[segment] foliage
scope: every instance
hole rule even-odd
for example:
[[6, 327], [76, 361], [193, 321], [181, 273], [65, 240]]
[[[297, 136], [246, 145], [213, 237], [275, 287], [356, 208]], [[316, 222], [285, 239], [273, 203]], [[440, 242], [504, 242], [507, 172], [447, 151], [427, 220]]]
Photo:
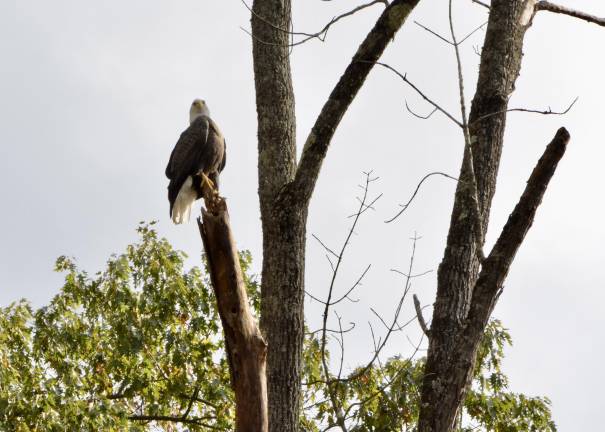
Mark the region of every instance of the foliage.
[[[65, 284], [48, 306], [35, 311], [23, 300], [0, 310], [0, 429], [8, 431], [78, 431], [232, 430], [234, 411], [227, 366], [224, 358], [220, 323], [208, 277], [197, 268], [184, 271], [185, 254], [174, 250], [166, 240], [158, 237], [151, 223], [138, 226], [140, 241], [127, 247], [126, 253], [110, 257], [104, 271], [91, 276], [79, 269], [71, 258], [59, 257], [55, 269], [65, 273]], [[348, 378], [326, 380], [322, 373], [320, 340], [309, 334], [304, 350], [304, 409], [301, 419], [303, 431], [318, 431], [338, 426], [336, 419], [344, 413], [348, 430], [357, 432], [413, 430], [418, 417], [419, 395], [424, 360], [395, 357], [366, 369], [354, 370]], [[500, 369], [504, 346], [511, 343], [510, 336], [498, 321], [493, 321], [488, 327], [477, 357], [477, 366], [472, 388], [466, 401], [464, 425], [472, 423], [473, 429], [460, 427], [460, 431], [481, 430], [503, 432], [526, 431], [555, 431], [547, 399], [514, 394], [507, 391], [507, 379]], [[240, 260], [253, 307], [259, 311], [259, 285], [250, 274], [251, 254], [242, 251]], [[330, 393], [337, 395], [343, 413], [337, 413], [330, 401]]]
[[[323, 394], [322, 402], [313, 407], [316, 427], [309, 427], [309, 421], [304, 419], [306, 431], [320, 431], [329, 426], [337, 427], [336, 414], [330, 405], [328, 387], [336, 385], [342, 407], [342, 413], [347, 420], [347, 428], [349, 432], [412, 431], [417, 423], [420, 404], [420, 394], [425, 358], [407, 359], [395, 357], [380, 365], [374, 365], [359, 375], [359, 370], [352, 371], [350, 377], [341, 382], [321, 383], [313, 391]], [[472, 387], [464, 403], [462, 416], [456, 429], [460, 432], [492, 431], [497, 432], [556, 432], [556, 427], [551, 417], [550, 402], [547, 398], [531, 397], [507, 391], [508, 379], [501, 371], [501, 364], [504, 354], [504, 347], [512, 343], [511, 336], [498, 320], [492, 320], [488, 325], [478, 353]]]
[[187, 417], [190, 431], [206, 430], [202, 425], [228, 430], [233, 420], [233, 402], [226, 363], [220, 354], [222, 347], [218, 317], [210, 285], [199, 269], [183, 270], [185, 255], [174, 250], [165, 239], [159, 239], [151, 226], [142, 224], [138, 229], [141, 242], [129, 246], [123, 255], [111, 256], [104, 271], [91, 277], [78, 269], [71, 259], [62, 256], [57, 260], [56, 270], [66, 273], [64, 286], [50, 304], [34, 313], [26, 302], [22, 301], [2, 310], [0, 317], [0, 361], [3, 366], [0, 378], [0, 429], [9, 431], [74, 430], [88, 431], [147, 430], [146, 421], [151, 418], [171, 420]]

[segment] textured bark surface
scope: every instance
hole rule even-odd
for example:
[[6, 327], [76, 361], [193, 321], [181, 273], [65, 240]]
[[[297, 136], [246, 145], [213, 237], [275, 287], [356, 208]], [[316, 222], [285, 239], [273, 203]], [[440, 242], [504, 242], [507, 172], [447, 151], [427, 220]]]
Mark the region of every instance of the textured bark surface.
[[298, 170], [296, 164], [294, 97], [289, 64], [289, 35], [284, 29], [290, 29], [290, 0], [254, 0], [252, 16], [253, 52], [258, 122], [259, 172], [259, 191], [263, 232], [263, 250], [261, 326], [269, 344], [267, 368], [269, 411], [269, 428], [271, 432], [293, 432], [298, 430], [299, 403], [303, 336], [304, 332], [304, 281], [306, 226], [308, 206], [328, 146], [341, 119], [379, 57], [419, 0], [394, 0], [384, 11], [359, 48], [354, 58], [328, 99], [306, 142]]
[[[511, 265], [517, 252], [534, 220], [536, 212], [546, 191], [548, 185], [556, 169], [566, 150], [570, 137], [568, 131], [564, 128], [560, 128], [551, 142], [546, 148], [528, 180], [526, 187], [518, 203], [509, 217], [491, 252], [484, 262], [474, 289], [473, 298], [467, 320], [464, 341], [471, 341], [475, 345], [472, 349], [473, 357], [480, 339], [493, 309]], [[458, 350], [465, 350], [464, 346], [460, 346]]]
[[306, 212], [292, 206], [285, 200], [278, 200], [281, 190], [294, 178], [296, 159], [294, 96], [291, 77], [288, 48], [289, 34], [279, 29], [290, 29], [291, 4], [289, 0], [255, 0], [251, 19], [258, 127], [258, 173], [263, 239], [263, 254], [261, 306], [261, 327], [269, 345], [267, 371], [270, 432], [296, 432], [298, 423], [302, 345], [303, 341], [304, 255]]
[[210, 272], [210, 276], [216, 297], [224, 333], [227, 355], [236, 404], [236, 432], [268, 432], [267, 394], [266, 387], [266, 362], [267, 346], [261, 335], [250, 309], [245, 285], [243, 279], [237, 249], [231, 232], [228, 213], [224, 200], [216, 199], [213, 204], [208, 206], [210, 211], [202, 210], [202, 222], [198, 221]]
[[433, 388], [433, 394], [438, 394], [442, 399], [431, 406], [429, 411], [423, 404], [424, 416], [428, 411], [433, 417], [424, 417], [419, 431], [449, 431], [453, 429], [454, 418], [458, 408], [454, 403], [461, 403], [471, 378], [478, 347], [492, 311], [502, 290], [503, 284], [518, 249], [532, 224], [538, 207], [543, 197], [549, 182], [554, 173], [558, 163], [564, 154], [570, 137], [567, 131], [561, 128], [548, 146], [532, 173], [522, 196], [503, 229], [492, 251], [484, 262], [473, 293], [473, 298], [464, 327], [458, 335], [449, 355], [449, 363], [444, 368], [448, 374], [442, 382], [446, 382], [447, 386]]
[[[475, 358], [468, 350], [462, 353], [458, 349], [466, 335], [467, 319], [480, 266], [477, 256], [477, 238], [483, 239], [488, 225], [491, 204], [495, 189], [502, 148], [508, 103], [521, 67], [523, 38], [532, 21], [534, 10], [535, 0], [492, 0], [491, 7], [481, 59], [477, 89], [472, 104], [469, 119], [469, 127], [479, 206], [481, 233], [476, 232], [478, 226], [473, 220], [473, 197], [467, 164], [463, 164], [455, 197], [445, 253], [438, 271], [437, 299], [434, 308], [425, 373], [422, 392], [419, 432], [445, 432], [451, 430], [471, 376]], [[471, 344], [478, 343], [481, 334], [472, 336], [478, 339]]]

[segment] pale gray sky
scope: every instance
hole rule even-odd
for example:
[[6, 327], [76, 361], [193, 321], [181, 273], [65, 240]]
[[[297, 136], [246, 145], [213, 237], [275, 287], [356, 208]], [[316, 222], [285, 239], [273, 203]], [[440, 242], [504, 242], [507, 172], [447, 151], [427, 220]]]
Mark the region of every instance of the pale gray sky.
[[[187, 125], [189, 103], [196, 97], [205, 98], [228, 140], [229, 159], [222, 181], [239, 246], [251, 250], [260, 269], [261, 240], [257, 193], [255, 112], [250, 38], [239, 27], [249, 27], [248, 12], [238, 0], [143, 1], [3, 0], [0, 4], [0, 186], [4, 204], [0, 217], [0, 304], [4, 306], [24, 296], [40, 307], [59, 291], [62, 277], [51, 272], [55, 258], [62, 254], [74, 255], [82, 267], [92, 272], [99, 270], [109, 255], [134, 240], [137, 221], [159, 219], [159, 232], [196, 262], [202, 248], [195, 224], [175, 227], [169, 223], [164, 166], [178, 135]], [[566, 125], [573, 138], [523, 247], [518, 254], [495, 313], [511, 331], [516, 345], [507, 351], [506, 369], [514, 391], [550, 396], [560, 431], [595, 430], [601, 423], [605, 374], [602, 368], [605, 288], [603, 273], [605, 236], [602, 169], [605, 156], [602, 131], [605, 65], [605, 28], [542, 12], [527, 35], [523, 68], [510, 106], [565, 108], [576, 95], [581, 99], [566, 117], [510, 113], [498, 186], [488, 237], [492, 242], [518, 198], [537, 159], [559, 126]], [[366, 322], [372, 319], [369, 306], [389, 315], [403, 281], [388, 269], [406, 267], [409, 256], [409, 237], [416, 231], [423, 236], [417, 251], [417, 270], [436, 269], [442, 255], [455, 184], [439, 177], [428, 182], [410, 210], [393, 224], [383, 224], [411, 194], [418, 180], [429, 171], [440, 170], [457, 176], [463, 144], [458, 129], [437, 113], [428, 121], [417, 120], [404, 110], [404, 99], [420, 113], [431, 109], [388, 71], [375, 69], [339, 127], [326, 161], [311, 205], [308, 230], [335, 248], [345, 235], [363, 171], [372, 169], [380, 178], [374, 189], [385, 194], [361, 224], [350, 250], [339, 288], [345, 290], [367, 263], [373, 266], [357, 296], [362, 301], [340, 308], [344, 321], [358, 321], [357, 332], [348, 340], [348, 366], [354, 366], [368, 357], [371, 347]], [[325, 43], [314, 41], [293, 50], [292, 59], [300, 144], [304, 139], [326, 98], [382, 7], [377, 5], [333, 27]], [[409, 21], [383, 57], [450, 110], [457, 113], [457, 87], [453, 50]], [[334, 15], [351, 7], [351, 1], [303, 1], [295, 2], [294, 23], [297, 30], [317, 30]], [[320, 246], [308, 236], [307, 288], [316, 295], [324, 293], [330, 273]], [[412, 17], [446, 35], [448, 27], [445, 1], [423, 0]], [[457, 31], [461, 36], [486, 20], [486, 11], [468, 1], [456, 0]], [[481, 45], [482, 31], [463, 46], [468, 99], [472, 97], [478, 62], [472, 45]], [[434, 301], [435, 273], [415, 282], [414, 290], [426, 305]], [[605, 17], [605, 3], [592, 0], [567, 0], [563, 3]], [[388, 353], [409, 353], [410, 345], [403, 334], [395, 336]], [[320, 310], [312, 302], [306, 312], [312, 327], [318, 324]], [[404, 316], [414, 314], [408, 302]], [[417, 337], [417, 330], [411, 328], [407, 335]]]

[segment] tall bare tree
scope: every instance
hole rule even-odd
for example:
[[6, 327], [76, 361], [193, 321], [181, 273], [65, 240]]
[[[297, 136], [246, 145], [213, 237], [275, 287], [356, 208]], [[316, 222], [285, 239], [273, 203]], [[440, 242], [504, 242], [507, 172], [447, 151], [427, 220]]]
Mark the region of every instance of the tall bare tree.
[[395, 0], [388, 5], [366, 37], [326, 102], [306, 140], [300, 162], [296, 160], [294, 95], [289, 62], [291, 12], [291, 0], [254, 0], [251, 17], [258, 126], [258, 156], [259, 190], [263, 235], [263, 251], [261, 325], [269, 345], [267, 364], [267, 381], [270, 431], [277, 432], [297, 431], [298, 427], [302, 343], [304, 334], [304, 315], [303, 311], [306, 225], [309, 202], [323, 161], [336, 128], [373, 66], [419, 0]]
[[[562, 127], [556, 134], [530, 176], [525, 190], [489, 255], [485, 258], [482, 250], [489, 219], [503, 145], [508, 103], [520, 71], [524, 36], [532, 24], [536, 13], [543, 10], [566, 14], [605, 26], [605, 21], [577, 11], [569, 10], [545, 1], [527, 0], [492, 0], [489, 10], [489, 18], [481, 58], [477, 88], [472, 103], [468, 122], [463, 118], [466, 136], [469, 143], [466, 147], [453, 209], [444, 257], [439, 267], [437, 293], [429, 336], [429, 347], [422, 393], [422, 401], [418, 431], [423, 432], [446, 432], [452, 430], [471, 378], [479, 342], [498, 298], [515, 255], [534, 219], [535, 214], [548, 184], [570, 138], [568, 132]], [[462, 115], [465, 116], [464, 101], [462, 97]]]
[[[461, 80], [462, 126], [466, 144], [445, 253], [438, 275], [438, 291], [431, 328], [419, 428], [422, 432], [451, 430], [471, 375], [477, 346], [513, 258], [531, 223], [540, 200], [569, 139], [566, 130], [559, 131], [535, 169], [525, 192], [492, 252], [485, 258], [482, 251], [501, 155], [508, 102], [521, 66], [523, 39], [537, 11], [548, 10], [577, 17], [602, 25], [602, 20], [543, 1], [531, 0], [493, 0], [491, 5], [472, 0], [489, 9], [489, 20], [483, 49], [477, 90], [467, 120]], [[258, 128], [258, 164], [263, 246], [261, 327], [268, 341], [267, 380], [270, 432], [290, 432], [298, 429], [299, 402], [304, 316], [303, 312], [306, 225], [309, 202], [332, 137], [347, 109], [385, 49], [420, 0], [376, 0], [351, 11], [382, 2], [386, 7], [363, 41], [324, 105], [305, 142], [300, 161], [296, 159], [296, 128], [295, 105], [289, 58], [291, 43], [291, 0], [253, 0], [251, 19]], [[321, 37], [321, 33], [307, 37]]]

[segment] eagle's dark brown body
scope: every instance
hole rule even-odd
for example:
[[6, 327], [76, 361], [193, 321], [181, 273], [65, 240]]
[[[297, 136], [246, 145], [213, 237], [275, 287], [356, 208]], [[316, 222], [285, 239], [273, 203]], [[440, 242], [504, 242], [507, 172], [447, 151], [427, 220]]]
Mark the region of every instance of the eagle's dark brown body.
[[202, 197], [201, 173], [205, 174], [214, 184], [218, 189], [219, 181], [219, 175], [226, 163], [226, 149], [225, 140], [218, 127], [212, 119], [204, 114], [195, 119], [181, 135], [171, 154], [165, 173], [170, 180], [168, 187], [168, 197], [170, 204], [170, 215], [175, 223], [182, 223], [184, 214], [189, 218], [190, 208], [194, 201]]

